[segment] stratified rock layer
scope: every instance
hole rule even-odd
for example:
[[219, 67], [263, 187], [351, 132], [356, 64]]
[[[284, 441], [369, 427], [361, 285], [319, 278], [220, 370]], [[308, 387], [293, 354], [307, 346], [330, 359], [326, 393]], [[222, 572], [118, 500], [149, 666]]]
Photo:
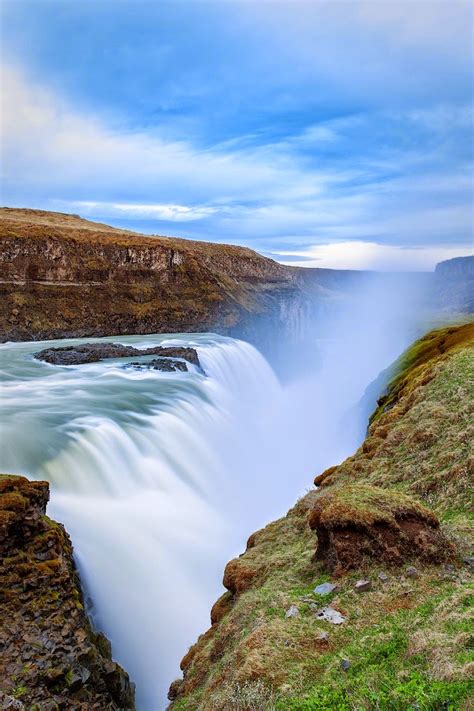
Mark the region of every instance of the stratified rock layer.
[[112, 660], [110, 643], [102, 634], [94, 632], [86, 615], [79, 581], [74, 562], [71, 542], [63, 526], [49, 519], [45, 514], [49, 493], [49, 483], [11, 475], [0, 475], [0, 708], [23, 709], [30, 711], [54, 711], [61, 709], [76, 711], [122, 711], [135, 709], [133, 686], [124, 670]]

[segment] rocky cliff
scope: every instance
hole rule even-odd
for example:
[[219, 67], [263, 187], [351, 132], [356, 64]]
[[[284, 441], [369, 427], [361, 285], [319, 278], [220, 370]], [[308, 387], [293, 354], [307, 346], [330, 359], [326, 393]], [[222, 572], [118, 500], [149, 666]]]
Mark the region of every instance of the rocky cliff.
[[350, 458], [315, 477], [317, 489], [304, 496], [286, 516], [251, 535], [245, 552], [226, 566], [223, 583], [227, 589], [211, 610], [211, 626], [188, 651], [181, 662], [183, 677], [170, 686], [171, 709], [202, 711], [295, 711], [377, 709], [433, 711], [443, 709], [470, 709], [474, 679], [472, 644], [472, 580], [474, 533], [470, 517], [473, 464], [472, 440], [474, 363], [474, 324], [436, 330], [412, 346], [394, 366], [395, 376], [380, 400], [362, 447]]
[[110, 643], [103, 635], [93, 630], [84, 608], [84, 602], [74, 561], [71, 542], [63, 527], [45, 515], [49, 494], [48, 482], [29, 480], [20, 476], [0, 474], [0, 708], [23, 711], [58, 711], [64, 709], [75, 711], [131, 711], [135, 710], [133, 685], [121, 667], [112, 660]]
[[434, 303], [444, 311], [448, 311], [463, 313], [470, 313], [474, 312], [474, 256], [468, 256], [451, 259], [440, 263], [436, 266], [434, 284]]
[[271, 331], [295, 336], [315, 292], [331, 300], [332, 290], [313, 281], [311, 286], [301, 284], [298, 270], [285, 267], [246, 248], [162, 237], [150, 237], [86, 221], [76, 216], [32, 210], [2, 208], [0, 212], [0, 235], [2, 243], [0, 282], [2, 297], [0, 304], [0, 336], [2, 340], [18, 340], [142, 333], [213, 331], [245, 337], [255, 341], [263, 318], [270, 326], [260, 338], [272, 338]]

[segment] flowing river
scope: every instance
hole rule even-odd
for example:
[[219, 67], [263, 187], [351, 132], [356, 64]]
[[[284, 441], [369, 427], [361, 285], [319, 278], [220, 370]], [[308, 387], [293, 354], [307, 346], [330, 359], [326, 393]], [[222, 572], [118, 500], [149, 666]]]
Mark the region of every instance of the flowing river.
[[[312, 486], [313, 475], [349, 454], [360, 441], [367, 411], [352, 410], [353, 430], [343, 418], [363, 394], [365, 387], [401, 349], [407, 336], [371, 348], [372, 357], [367, 359], [367, 344], [351, 335], [351, 348], [328, 337], [305, 355], [316, 364], [303, 377], [283, 386], [264, 357], [248, 343], [212, 334], [178, 334], [6, 344], [0, 346], [2, 389], [0, 470], [48, 480], [51, 486], [50, 516], [64, 523], [73, 541], [76, 557], [94, 621], [112, 641], [114, 657], [124, 666], [137, 686], [138, 711], [159, 711], [165, 707], [167, 686], [179, 673], [179, 660], [196, 637], [208, 627], [211, 603], [222, 593], [221, 578], [225, 562], [243, 550], [248, 535], [288, 509], [299, 495]], [[123, 368], [130, 358], [77, 366], [53, 366], [34, 359], [33, 354], [47, 346], [68, 345], [92, 340], [113, 341], [145, 348], [154, 345], [191, 345], [197, 349], [203, 371], [191, 365], [187, 373]]]

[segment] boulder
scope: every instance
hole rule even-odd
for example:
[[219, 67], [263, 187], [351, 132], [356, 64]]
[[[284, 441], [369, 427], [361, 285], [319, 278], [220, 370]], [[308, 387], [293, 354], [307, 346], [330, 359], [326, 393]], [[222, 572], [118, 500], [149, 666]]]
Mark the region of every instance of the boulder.
[[331, 573], [338, 575], [360, 566], [365, 558], [374, 558], [379, 562], [400, 566], [413, 556], [427, 562], [441, 563], [454, 557], [454, 548], [440, 531], [438, 519], [431, 511], [413, 499], [401, 493], [361, 484], [352, 484], [329, 490], [317, 498], [309, 517], [309, 525], [317, 534], [316, 560], [320, 560]]

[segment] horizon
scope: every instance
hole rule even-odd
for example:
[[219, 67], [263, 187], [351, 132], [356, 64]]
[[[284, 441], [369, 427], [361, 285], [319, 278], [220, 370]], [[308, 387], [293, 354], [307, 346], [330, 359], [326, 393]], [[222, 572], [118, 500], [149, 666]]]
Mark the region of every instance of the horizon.
[[425, 0], [273, 3], [271, 16], [268, 2], [143, 2], [110, 4], [106, 1], [66, 3], [61, 0], [3, 0], [1, 25], [3, 90], [2, 127], [2, 202], [10, 206], [66, 212], [138, 232], [245, 246], [284, 264], [303, 267], [387, 271], [432, 271], [438, 262], [472, 254], [473, 153], [472, 70], [472, 4], [461, 0], [448, 3]]

